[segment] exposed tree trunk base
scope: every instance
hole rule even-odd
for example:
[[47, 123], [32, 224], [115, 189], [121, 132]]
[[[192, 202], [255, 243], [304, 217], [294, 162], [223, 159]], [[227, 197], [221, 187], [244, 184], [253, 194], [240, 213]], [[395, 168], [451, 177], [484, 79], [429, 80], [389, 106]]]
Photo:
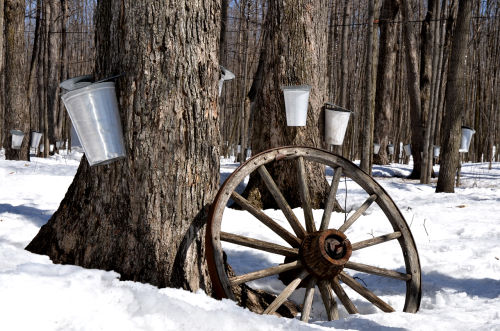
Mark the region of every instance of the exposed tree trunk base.
[[[413, 169], [412, 173], [406, 178], [408, 179], [420, 179], [420, 171], [417, 169]], [[431, 171], [431, 177], [433, 178], [437, 177], [436, 173], [433, 171]]]
[[[271, 304], [276, 297], [276, 295], [260, 290], [256, 290], [251, 288], [245, 284], [241, 284], [232, 288], [239, 306], [246, 308], [255, 313], [262, 314], [267, 307]], [[293, 301], [287, 300], [282, 304], [274, 314], [275, 315], [281, 317], [294, 318], [298, 313], [300, 311], [298, 306]], [[236, 276], [231, 266], [227, 262], [225, 252], [224, 255], [224, 259], [227, 272], [231, 276]]]
[[420, 179], [420, 169], [416, 169], [414, 168], [411, 173], [407, 178], [408, 179]]

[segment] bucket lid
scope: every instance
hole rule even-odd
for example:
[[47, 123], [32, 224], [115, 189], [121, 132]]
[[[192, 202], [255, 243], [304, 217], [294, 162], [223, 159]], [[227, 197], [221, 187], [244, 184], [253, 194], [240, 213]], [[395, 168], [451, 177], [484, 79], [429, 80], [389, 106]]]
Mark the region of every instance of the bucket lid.
[[464, 129], [472, 131], [472, 134], [475, 134], [475, 130], [470, 127], [466, 126], [462, 126], [461, 129]]
[[309, 85], [297, 85], [295, 86], [281, 86], [281, 88], [284, 92], [286, 90], [293, 91], [304, 91], [308, 92], [311, 90], [311, 86]]
[[74, 97], [83, 94], [88, 93], [94, 90], [97, 90], [103, 88], [114, 88], [116, 83], [112, 82], [104, 82], [102, 83], [95, 83], [91, 84], [79, 89], [70, 91], [67, 93], [61, 96], [64, 102], [65, 102]]
[[13, 135], [24, 136], [24, 133], [22, 131], [18, 130], [12, 130], [9, 132]]
[[93, 79], [93, 75], [84, 75], [82, 76], [78, 76], [64, 81], [59, 84], [60, 87], [66, 90], [71, 91], [88, 85], [92, 83]]
[[336, 111], [345, 112], [353, 113], [354, 112], [350, 110], [339, 106], [332, 103], [326, 102], [324, 105], [326, 110], [332, 110]]
[[235, 78], [235, 74], [230, 71], [222, 66], [220, 66], [221, 74], [223, 80], [231, 80]]

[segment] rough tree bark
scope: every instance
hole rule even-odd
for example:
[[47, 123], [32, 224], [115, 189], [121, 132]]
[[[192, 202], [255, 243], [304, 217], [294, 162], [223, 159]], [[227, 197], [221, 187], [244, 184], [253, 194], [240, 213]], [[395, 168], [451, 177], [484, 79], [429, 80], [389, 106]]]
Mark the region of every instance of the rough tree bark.
[[[320, 147], [322, 143], [322, 133], [319, 128], [323, 126], [322, 106], [328, 97], [328, 87], [326, 74], [327, 60], [328, 13], [326, 0], [315, 1], [311, 0], [296, 1], [270, 0], [265, 26], [267, 30], [258, 67], [254, 81], [257, 87], [250, 90], [250, 99], [254, 101], [253, 107], [252, 140], [251, 147], [254, 154], [273, 147], [289, 145], [302, 145]], [[306, 127], [287, 127], [282, 86], [307, 84], [312, 86], [310, 95]], [[292, 207], [301, 206], [299, 191], [293, 188], [298, 187], [295, 165], [288, 162], [280, 162], [280, 164], [267, 168]], [[320, 208], [326, 195], [327, 187], [323, 168], [306, 164], [313, 208]], [[250, 178], [245, 194], [252, 203], [263, 208], [277, 208], [276, 203], [257, 174]]]
[[[28, 106], [31, 112], [33, 101], [32, 97], [35, 80], [35, 75], [37, 67], [36, 63], [37, 63], [40, 54], [40, 25], [41, 11], [42, 7], [41, 0], [36, 0], [36, 8], [35, 25], [33, 45], [28, 74], [27, 90]], [[32, 118], [32, 128], [38, 129], [39, 126], [38, 123], [40, 119], [33, 114]], [[36, 118], [37, 119], [34, 123], [33, 120]]]
[[407, 73], [407, 83], [409, 98], [411, 125], [411, 137], [413, 164], [413, 170], [409, 177], [413, 179], [419, 179], [420, 177], [421, 166], [422, 160], [420, 152], [422, 151], [423, 137], [423, 129], [420, 99], [420, 79], [418, 69], [417, 55], [418, 49], [412, 25], [409, 16], [411, 12], [409, 0], [403, 0], [401, 10], [403, 22], [403, 35], [405, 47], [405, 54]]
[[61, 133], [58, 120], [60, 112], [59, 82], [60, 76], [60, 59], [61, 35], [60, 31], [61, 9], [60, 0], [47, 0], [43, 2], [45, 3], [47, 16], [44, 18], [49, 20], [48, 41], [48, 68], [47, 97], [47, 111], [49, 124], [48, 131], [48, 136], [50, 143], [55, 144], [56, 140], [61, 140]]
[[435, 32], [437, 24], [436, 20], [437, 14], [438, 0], [429, 0], [428, 3], [427, 13], [424, 21], [422, 25], [421, 35], [420, 78], [420, 96], [422, 120], [425, 124], [425, 128], [422, 151], [423, 151], [423, 156], [420, 174], [420, 182], [426, 184], [430, 183], [430, 179], [431, 175], [429, 171], [430, 167], [429, 163], [432, 163], [432, 156], [429, 152], [430, 138], [433, 133], [432, 128], [431, 94], [431, 86], [433, 74], [433, 64], [435, 44]]
[[392, 119], [393, 120], [395, 84], [396, 56], [398, 47], [397, 42], [397, 24], [392, 22], [396, 21], [398, 16], [400, 4], [400, 0], [384, 0], [382, 5], [380, 19], [380, 39], [379, 58], [376, 88], [375, 109], [375, 123], [377, 123], [374, 128], [374, 141], [380, 144], [380, 149], [378, 154], [374, 155], [374, 164], [389, 164], [389, 157], [387, 151], [387, 146], [390, 139]]
[[464, 113], [465, 103], [464, 83], [465, 76], [467, 47], [469, 31], [469, 26], [472, 10], [472, 0], [460, 0], [459, 4], [455, 30], [453, 36], [451, 55], [449, 62], [445, 99], [445, 112], [443, 120], [443, 138], [441, 150], [441, 162], [436, 192], [454, 193], [454, 182], [456, 171], [460, 161], [458, 151], [460, 146], [462, 117]]
[[4, 132], [4, 100], [5, 102], [4, 93], [4, 8], [5, 0], [0, 0], [0, 148], [2, 148], [4, 140], [3, 138]]
[[[4, 5], [5, 25], [5, 112], [4, 125], [5, 131], [3, 144], [5, 148], [5, 156], [7, 160], [29, 160], [29, 152], [30, 118], [29, 110], [26, 106], [25, 62], [24, 35], [24, 22], [25, 4], [24, 0], [7, 0]], [[14, 129], [22, 131], [25, 134], [21, 148], [17, 150], [11, 148], [11, 143], [12, 135], [10, 131]]]
[[[351, 12], [351, 5], [349, 0], [344, 0], [344, 9], [342, 21], [342, 31], [341, 54], [341, 68], [340, 87], [339, 106], [346, 108], [348, 107], [347, 103], [348, 77], [349, 73], [348, 72], [349, 63], [348, 54], [349, 32], [349, 28]], [[331, 76], [328, 77], [332, 80]], [[332, 26], [334, 23], [332, 20]]]
[[373, 26], [374, 16], [374, 0], [368, 0], [368, 25], [366, 53], [365, 70], [365, 84], [363, 98], [364, 97], [362, 138], [361, 153], [360, 168], [367, 173], [371, 173], [371, 165], [370, 163], [372, 150], [371, 146], [372, 126], [372, 113], [373, 109], [372, 105], [373, 77], [373, 36], [374, 30]]
[[218, 45], [220, 10], [218, 2], [195, 0], [183, 1], [175, 0], [161, 1], [145, 0], [141, 1], [99, 1], [96, 12], [96, 36], [97, 48], [96, 77], [101, 78], [122, 72], [126, 73], [117, 82], [117, 93], [127, 153], [127, 158], [108, 165], [90, 168], [85, 158], [81, 162], [74, 180], [56, 212], [27, 247], [29, 251], [48, 255], [55, 262], [116, 271], [121, 274], [121, 279], [145, 282], [160, 286], [182, 287], [193, 291], [201, 288], [211, 293], [205, 258], [204, 227], [207, 210], [219, 185], [219, 133], [218, 129], [217, 84], [219, 78]]

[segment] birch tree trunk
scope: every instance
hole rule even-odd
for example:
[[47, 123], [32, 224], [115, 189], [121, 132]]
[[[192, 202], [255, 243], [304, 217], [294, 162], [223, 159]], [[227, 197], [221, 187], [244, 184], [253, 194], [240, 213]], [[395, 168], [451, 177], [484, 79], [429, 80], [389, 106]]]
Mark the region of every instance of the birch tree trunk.
[[84, 156], [73, 182], [56, 212], [27, 247], [28, 251], [48, 255], [55, 263], [74, 264], [89, 268], [119, 271], [122, 280], [131, 280], [150, 283], [159, 286], [181, 287], [194, 291], [201, 288], [211, 293], [205, 258], [204, 229], [208, 208], [219, 185], [219, 147], [217, 83], [219, 78], [218, 49], [220, 7], [218, 2], [195, 0], [131, 1], [99, 1], [96, 13], [97, 28], [96, 35], [97, 49], [96, 78], [102, 78], [122, 72], [126, 73], [117, 82], [117, 94], [127, 153], [127, 158], [105, 166], [90, 167]]
[[460, 162], [458, 149], [460, 145], [462, 117], [464, 113], [465, 103], [464, 83], [466, 64], [465, 66], [470, 22], [472, 10], [472, 0], [460, 0], [459, 4], [455, 30], [453, 36], [451, 54], [449, 61], [445, 99], [445, 112], [443, 120], [443, 145], [441, 148], [442, 158], [437, 185], [436, 192], [454, 193], [454, 181], [456, 172]]

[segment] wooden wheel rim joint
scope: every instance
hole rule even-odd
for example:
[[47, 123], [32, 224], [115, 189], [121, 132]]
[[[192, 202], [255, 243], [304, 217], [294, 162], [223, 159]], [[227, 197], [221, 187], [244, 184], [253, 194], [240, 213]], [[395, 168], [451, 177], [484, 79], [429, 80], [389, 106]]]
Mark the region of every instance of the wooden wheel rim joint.
[[302, 261], [309, 272], [319, 279], [331, 279], [340, 273], [349, 259], [352, 253], [352, 247], [350, 242], [347, 238], [344, 233], [334, 229], [309, 233], [304, 239], [300, 249], [300, 254]]

